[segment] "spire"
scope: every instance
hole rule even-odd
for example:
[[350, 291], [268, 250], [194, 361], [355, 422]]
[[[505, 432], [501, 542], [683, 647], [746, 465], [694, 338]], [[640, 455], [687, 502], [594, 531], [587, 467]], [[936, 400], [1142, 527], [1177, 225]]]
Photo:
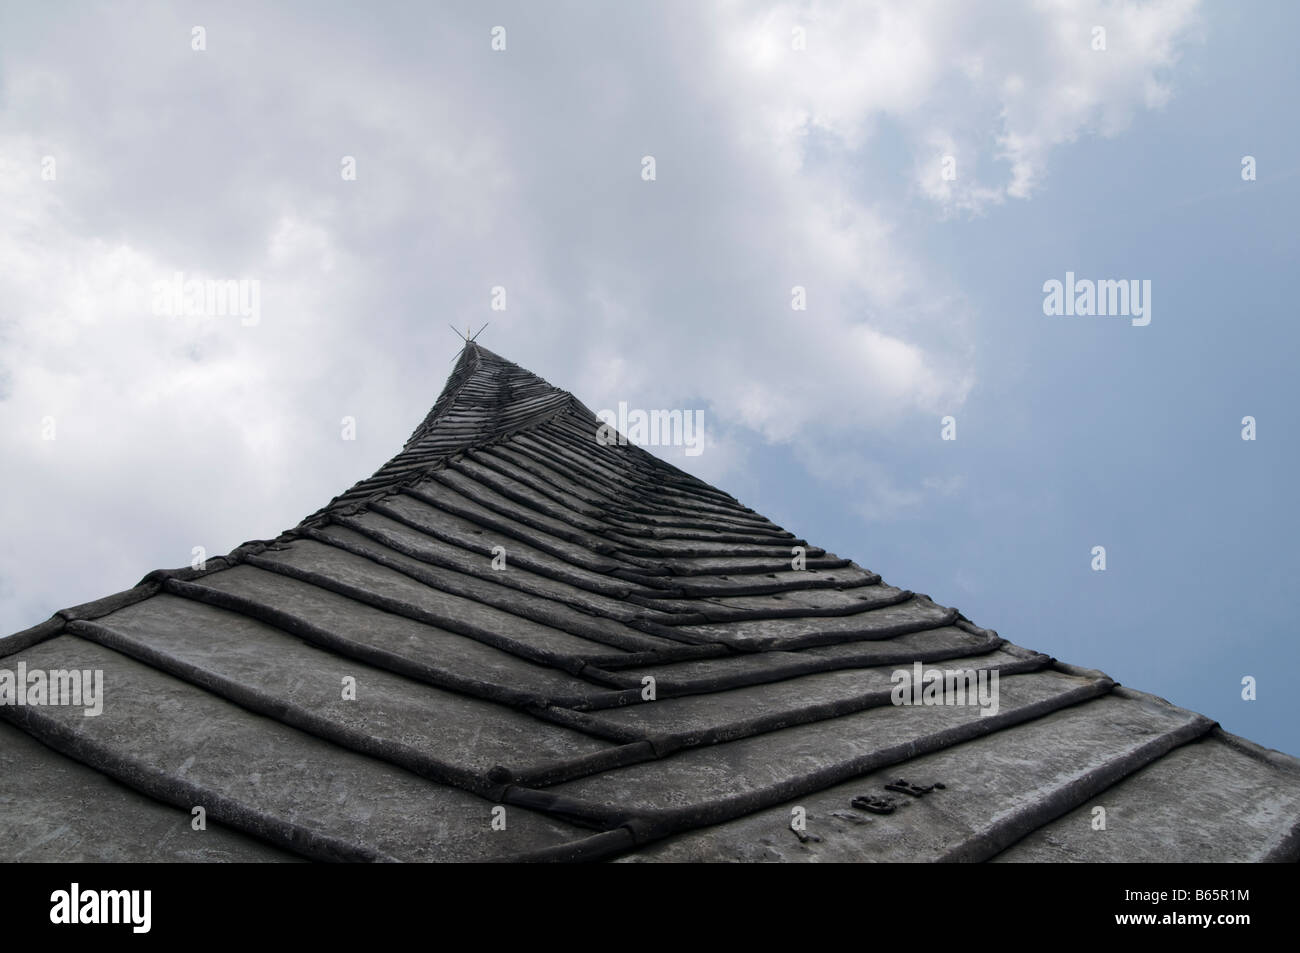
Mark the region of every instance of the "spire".
[[596, 420], [589, 410], [568, 393], [467, 338], [453, 370], [433, 407], [403, 446], [402, 450], [371, 476], [334, 499], [328, 506], [304, 520], [304, 524], [316, 523], [328, 513], [392, 489], [395, 485], [412, 480], [455, 454], [503, 439], [514, 432], [532, 428], [571, 408]]
[[536, 423], [538, 414], [550, 416], [572, 395], [553, 386], [541, 378], [469, 340], [461, 351], [457, 363], [433, 407], [402, 448], [404, 453], [418, 447], [433, 449], [429, 439], [439, 421], [447, 417], [446, 426], [439, 427], [442, 444], [451, 452], [493, 440], [513, 430]]

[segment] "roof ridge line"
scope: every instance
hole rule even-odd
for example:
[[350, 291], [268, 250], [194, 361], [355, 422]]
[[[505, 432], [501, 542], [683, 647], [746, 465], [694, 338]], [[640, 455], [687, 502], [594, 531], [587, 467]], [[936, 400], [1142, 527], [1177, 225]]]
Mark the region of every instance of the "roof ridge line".
[[421, 437], [449, 410], [455, 406], [465, 386], [474, 376], [472, 371], [465, 373], [462, 379], [456, 380], [457, 376], [462, 373], [462, 365], [468, 364], [467, 355], [471, 355], [477, 370], [477, 364], [481, 362], [481, 356], [477, 346], [467, 343], [462, 349], [460, 359], [439, 396], [428, 413], [402, 447], [403, 452]]
[[[590, 413], [573, 394], [552, 384], [530, 371], [471, 342], [462, 349], [461, 358], [433, 407], [400, 450], [369, 477], [361, 480], [281, 535], [291, 534], [305, 526], [317, 523], [323, 517], [338, 510], [364, 506], [390, 495], [401, 487], [413, 486], [469, 451], [507, 442], [517, 434], [542, 427], [575, 407]], [[440, 452], [434, 447], [420, 452], [419, 443], [435, 431], [439, 422], [460, 405], [466, 388], [480, 377], [479, 372], [485, 365], [485, 355], [550, 389], [550, 396], [561, 398], [553, 408], [543, 408], [544, 413], [526, 418], [516, 426], [505, 428], [490, 428]], [[432, 455], [432, 459], [410, 465], [403, 458], [415, 453]], [[498, 405], [504, 405], [502, 390], [510, 385], [505, 381], [498, 383]], [[367, 489], [365, 484], [376, 484]]]

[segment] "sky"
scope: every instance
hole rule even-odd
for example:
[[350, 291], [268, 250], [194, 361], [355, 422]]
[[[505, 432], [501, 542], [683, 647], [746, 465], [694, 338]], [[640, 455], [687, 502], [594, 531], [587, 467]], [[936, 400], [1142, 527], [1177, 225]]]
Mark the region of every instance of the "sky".
[[[702, 410], [704, 449], [649, 448], [802, 536], [1025, 645], [1206, 714], [1236, 734], [1300, 756], [1300, 643], [1291, 611], [1298, 569], [1296, 276], [1300, 165], [1294, 3], [939, 3], [3, 4], [0, 19], [0, 633], [24, 629], [67, 607], [133, 586], [144, 574], [279, 534], [394, 456], [438, 396], [461, 342], [447, 326], [486, 328], [479, 342], [573, 393], [589, 406]], [[1145, 315], [1045, 314], [1046, 285], [1075, 280], [1138, 282]], [[243, 282], [242, 312], [186, 314], [157, 295], [169, 281]]]

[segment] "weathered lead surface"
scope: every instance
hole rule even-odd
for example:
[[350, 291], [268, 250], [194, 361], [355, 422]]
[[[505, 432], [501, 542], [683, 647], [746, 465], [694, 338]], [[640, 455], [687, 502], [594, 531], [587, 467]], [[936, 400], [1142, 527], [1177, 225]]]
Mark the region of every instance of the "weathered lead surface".
[[[897, 665], [872, 668], [856, 668], [801, 676], [755, 686], [664, 699], [597, 712], [590, 717], [599, 723], [635, 729], [649, 736], [663, 736], [684, 745], [697, 745], [703, 740], [716, 741], [729, 740], [764, 731], [845, 715], [857, 710], [890, 705], [896, 683]], [[1042, 668], [1048, 662], [1045, 657], [1025, 659], [1002, 650], [983, 656], [946, 660], [940, 670], [976, 674], [970, 681], [953, 679], [962, 690], [964, 707], [978, 712], [978, 672], [997, 671], [1000, 678]], [[912, 671], [903, 669], [909, 679]], [[986, 674], [984, 684], [991, 687]]]
[[463, 635], [376, 608], [301, 581], [250, 566], [241, 566], [204, 576], [188, 584], [197, 597], [210, 590], [240, 599], [248, 612], [260, 608], [282, 613], [300, 624], [288, 631], [327, 647], [337, 652], [437, 683], [492, 696], [492, 689], [506, 688], [574, 706], [607, 696], [608, 691], [554, 668], [531, 662]]
[[210, 821], [202, 829], [194, 830], [192, 813], [144, 797], [102, 773], [69, 758], [60, 757], [26, 733], [0, 719], [0, 850], [5, 861], [34, 863], [263, 862], [296, 862], [301, 857]]
[[62, 636], [19, 654], [29, 668], [54, 669], [63, 664], [104, 672], [105, 705], [102, 715], [87, 718], [78, 708], [53, 706], [10, 708], [6, 714], [45, 743], [149, 795], [187, 810], [204, 805], [209, 818], [321, 859], [378, 860], [462, 860], [506, 857], [581, 840], [588, 832], [524, 809], [512, 809], [507, 831], [492, 831], [491, 801], [425, 779], [383, 761], [360, 755], [248, 710], [99, 645], [73, 636]]
[[848, 641], [889, 638], [898, 635], [950, 624], [957, 618], [955, 611], [935, 604], [924, 597], [914, 596], [903, 601], [894, 601], [905, 593], [880, 586], [882, 598], [878, 607], [872, 606], [852, 615], [824, 617], [783, 618], [681, 626], [681, 632], [700, 641], [714, 641], [744, 649], [759, 650], [792, 649]]
[[[1300, 861], [1300, 771], [1293, 760], [1216, 730], [1148, 765], [1064, 816], [1034, 831], [992, 859], [999, 862], [1103, 862], [1118, 855], [1131, 862], [1156, 863], [1178, 862], [1190, 857], [1213, 857], [1224, 862]], [[1097, 807], [1104, 808], [1104, 830], [1097, 828]]]
[[234, 702], [359, 751], [383, 755], [421, 773], [482, 792], [488, 789], [487, 773], [498, 764], [521, 771], [534, 762], [590, 755], [610, 747], [609, 743], [557, 726], [495, 703], [440, 689], [313, 647], [270, 626], [227, 611], [162, 594], [97, 622], [73, 623], [74, 632], [202, 686]]
[[[745, 861], [869, 861], [903, 862], [986, 859], [1067, 810], [1107, 799], [1106, 789], [1117, 779], [1210, 730], [1212, 722], [1154, 699], [1128, 700], [1110, 694], [878, 771], [740, 819], [659, 842], [637, 852], [629, 859], [679, 862], [714, 859]], [[885, 802], [891, 813], [879, 814], [853, 804], [863, 796]], [[917, 796], [888, 789], [887, 785], [901, 779], [929, 792]], [[1090, 818], [1075, 818], [1087, 831]], [[791, 825], [797, 820], [804, 826], [799, 834]]]
[[[548, 788], [545, 794], [581, 807], [592, 817], [646, 817], [677, 830], [727, 819], [817, 788], [1011, 725], [1105, 693], [1111, 686], [1109, 680], [1093, 680], [1047, 671], [1010, 677], [1000, 682], [1000, 709], [996, 715], [982, 716], [978, 708], [944, 706], [876, 707], [809, 724], [681, 751], [661, 760], [610, 771]], [[545, 799], [526, 802], [541, 805]]]

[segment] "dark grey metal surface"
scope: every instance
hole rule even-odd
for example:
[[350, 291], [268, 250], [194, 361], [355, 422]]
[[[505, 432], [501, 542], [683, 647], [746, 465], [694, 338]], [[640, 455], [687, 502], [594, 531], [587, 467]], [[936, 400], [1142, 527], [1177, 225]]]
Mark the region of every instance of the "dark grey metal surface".
[[[1224, 735], [1207, 719], [1001, 640], [996, 633], [787, 532], [720, 491], [633, 446], [597, 443], [597, 418], [575, 398], [481, 347], [468, 345], [434, 407], [395, 459], [275, 540], [248, 543], [202, 569], [152, 572], [136, 589], [56, 614], [48, 623], [0, 640], [0, 668], [100, 668], [106, 681], [102, 716], [59, 707], [0, 707], [0, 849], [4, 859], [259, 860], [582, 860], [1128, 860], [1294, 859], [1300, 847], [1300, 762]], [[893, 705], [891, 673], [914, 664], [998, 673], [1000, 707]], [[1089, 823], [1097, 803], [1112, 805], [1108, 831]], [[192, 806], [208, 810], [209, 830], [189, 830]], [[806, 569], [791, 568], [794, 547], [804, 547]], [[795, 809], [805, 812], [807, 828], [791, 829]]]

